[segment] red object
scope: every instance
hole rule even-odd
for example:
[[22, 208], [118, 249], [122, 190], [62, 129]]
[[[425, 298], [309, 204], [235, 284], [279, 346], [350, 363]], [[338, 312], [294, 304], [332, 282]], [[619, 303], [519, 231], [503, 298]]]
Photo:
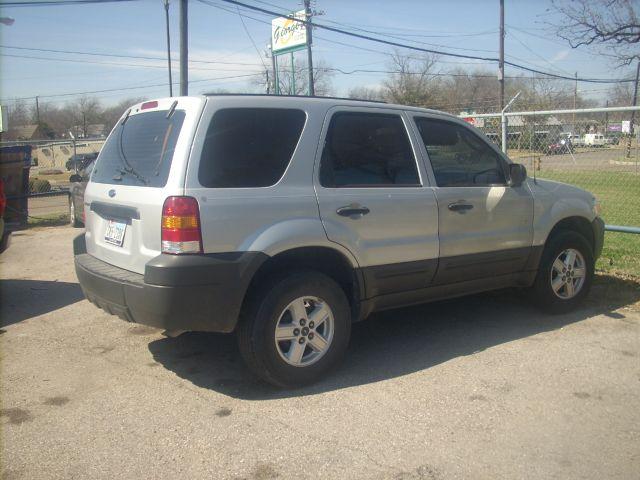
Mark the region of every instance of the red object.
[[4, 191], [4, 183], [2, 179], [0, 177], [0, 218], [3, 217], [6, 207], [7, 203], [6, 198]]
[[141, 110], [149, 109], [158, 107], [158, 102], [156, 101], [149, 101], [151, 102], [146, 102], [141, 105]]
[[192, 197], [182, 196], [173, 196], [166, 199], [163, 206], [161, 229], [162, 252], [171, 254], [194, 253], [203, 253], [201, 230], [200, 225], [199, 207], [196, 199]]

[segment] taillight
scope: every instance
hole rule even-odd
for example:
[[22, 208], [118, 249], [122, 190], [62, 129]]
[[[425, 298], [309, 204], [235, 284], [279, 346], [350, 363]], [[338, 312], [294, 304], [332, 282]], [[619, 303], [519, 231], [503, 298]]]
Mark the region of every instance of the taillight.
[[180, 196], [173, 196], [166, 199], [163, 206], [161, 230], [162, 252], [170, 254], [202, 253], [202, 238], [200, 226], [199, 209], [198, 204], [196, 199], [192, 197]]

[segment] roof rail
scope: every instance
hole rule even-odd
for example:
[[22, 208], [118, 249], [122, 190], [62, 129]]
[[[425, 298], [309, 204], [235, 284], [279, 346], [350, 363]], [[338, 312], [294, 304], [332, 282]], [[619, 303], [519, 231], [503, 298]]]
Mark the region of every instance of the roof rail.
[[201, 95], [208, 96], [239, 96], [262, 97], [278, 97], [293, 98], [316, 99], [327, 99], [338, 100], [355, 101], [364, 102], [379, 103], [384, 104], [388, 102], [380, 100], [372, 100], [353, 98], [338, 97], [328, 96], [319, 96], [297, 95], [277, 95], [265, 94], [243, 93], [204, 93]]

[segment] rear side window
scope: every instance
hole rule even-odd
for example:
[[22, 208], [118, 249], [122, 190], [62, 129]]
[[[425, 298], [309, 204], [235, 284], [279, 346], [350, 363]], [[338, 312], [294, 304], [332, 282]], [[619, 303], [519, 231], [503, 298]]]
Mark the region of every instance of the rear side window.
[[406, 130], [401, 118], [397, 115], [346, 112], [333, 115], [327, 134], [321, 160], [320, 181], [322, 186], [332, 187], [418, 186], [420, 184], [416, 164]]
[[156, 111], [129, 116], [124, 122], [120, 121], [111, 134], [104, 145], [93, 170], [92, 181], [99, 183], [131, 185], [155, 187], [163, 187], [167, 181], [176, 143], [185, 118], [185, 111], [177, 110], [167, 119], [168, 111]]
[[301, 134], [306, 118], [304, 111], [291, 109], [245, 108], [219, 110], [215, 113], [207, 131], [199, 166], [198, 177], [201, 185], [210, 188], [233, 188], [266, 187], [276, 184], [283, 175], [291, 159]]

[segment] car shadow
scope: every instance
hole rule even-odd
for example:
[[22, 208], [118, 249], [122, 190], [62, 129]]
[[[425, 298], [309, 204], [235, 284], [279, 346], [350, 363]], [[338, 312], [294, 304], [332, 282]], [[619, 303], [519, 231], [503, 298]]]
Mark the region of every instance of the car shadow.
[[[621, 313], [612, 311], [640, 300], [640, 289], [633, 289], [625, 298], [612, 296], [610, 301], [590, 300], [580, 310], [564, 315], [546, 315], [533, 308], [519, 291], [507, 290], [379, 313], [353, 326], [349, 349], [341, 366], [318, 383], [308, 387], [289, 390], [277, 389], [255, 379], [244, 365], [233, 335], [191, 332], [175, 338], [165, 338], [151, 342], [148, 347], [156, 362], [199, 387], [210, 389], [232, 397], [248, 400], [259, 400], [310, 395], [386, 380], [429, 368], [457, 357], [470, 355], [504, 343], [533, 336], [543, 332], [555, 330], [598, 314], [607, 314], [614, 318]], [[593, 295], [599, 296], [609, 291], [621, 292], [620, 286], [607, 286], [605, 291], [595, 284]]]
[[18, 279], [1, 279], [0, 284], [0, 326], [5, 327], [61, 308], [73, 304], [85, 298], [78, 283], [73, 283], [54, 281]]

